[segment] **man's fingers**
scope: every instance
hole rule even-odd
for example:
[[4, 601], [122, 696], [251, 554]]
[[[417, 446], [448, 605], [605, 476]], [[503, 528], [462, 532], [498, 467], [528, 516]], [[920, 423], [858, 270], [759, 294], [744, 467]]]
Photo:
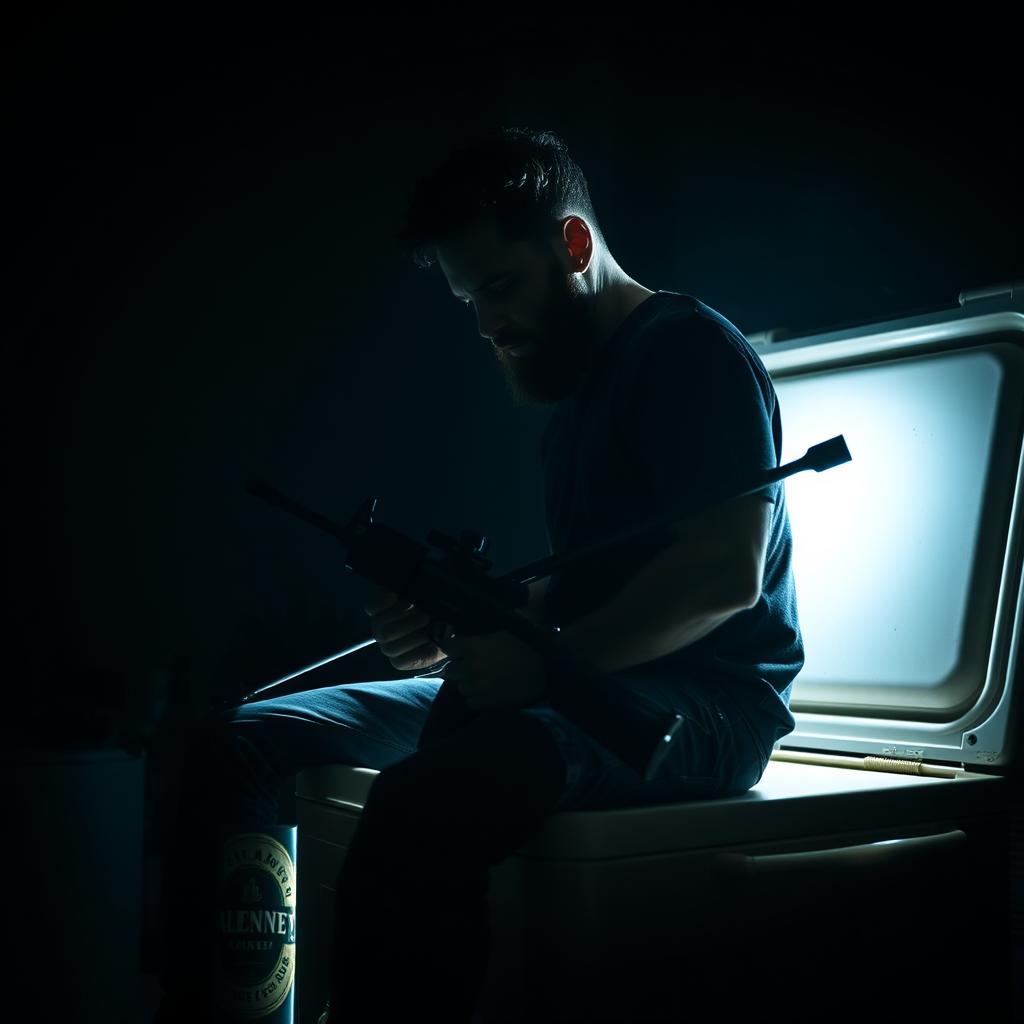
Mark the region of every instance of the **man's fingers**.
[[427, 635], [427, 628], [431, 620], [427, 613], [417, 610], [396, 613], [394, 617], [389, 618], [387, 612], [381, 617], [375, 618], [373, 631], [379, 643], [388, 643], [394, 640], [410, 635], [422, 635], [421, 642], [430, 639]]
[[370, 593], [364, 605], [364, 611], [371, 616], [382, 616], [385, 622], [392, 616], [397, 616], [414, 607], [413, 603], [405, 599], [399, 600], [399, 596], [394, 592], [382, 587], [376, 586]]
[[378, 640], [378, 646], [385, 657], [392, 659], [400, 657], [418, 649], [430, 647], [440, 655], [441, 651], [430, 640], [426, 630], [419, 630], [411, 633], [405, 633], [392, 639], [383, 641]]
[[371, 591], [364, 605], [365, 612], [369, 615], [378, 615], [396, 603], [399, 596], [394, 592], [382, 587], [376, 586]]
[[426, 644], [415, 648], [404, 657], [398, 656], [390, 659], [394, 667], [400, 671], [415, 670], [432, 667], [442, 659], [444, 653], [434, 645]]
[[374, 625], [380, 631], [394, 635], [403, 632], [407, 632], [425, 624], [431, 619], [428, 614], [412, 605], [406, 604], [398, 604], [374, 617]]

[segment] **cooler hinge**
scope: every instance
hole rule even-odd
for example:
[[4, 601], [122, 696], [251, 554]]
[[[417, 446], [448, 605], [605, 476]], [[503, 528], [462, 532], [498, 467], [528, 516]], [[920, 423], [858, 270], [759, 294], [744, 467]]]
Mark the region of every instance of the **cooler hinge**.
[[785, 761], [822, 766], [837, 767], [942, 778], [955, 778], [960, 769], [946, 765], [937, 765], [925, 761], [875, 756], [855, 756], [780, 749], [771, 754], [771, 760]]
[[1019, 299], [1024, 286], [1024, 281], [1012, 280], [1008, 282], [961, 291], [958, 298], [959, 304], [962, 308], [970, 303], [987, 302], [998, 299], [1013, 301], [1015, 291]]

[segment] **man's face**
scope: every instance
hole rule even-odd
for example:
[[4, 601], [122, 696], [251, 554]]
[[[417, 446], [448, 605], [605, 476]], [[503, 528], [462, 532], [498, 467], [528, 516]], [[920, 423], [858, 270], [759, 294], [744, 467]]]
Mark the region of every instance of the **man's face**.
[[[575, 392], [591, 351], [590, 308], [577, 276], [569, 272], [554, 246], [556, 233], [553, 228], [552, 245], [543, 249], [527, 241], [509, 242], [492, 219], [476, 223], [437, 249], [439, 264], [456, 299], [476, 311], [480, 335], [491, 342], [516, 406], [553, 403]], [[521, 354], [512, 354], [518, 345], [526, 346]]]

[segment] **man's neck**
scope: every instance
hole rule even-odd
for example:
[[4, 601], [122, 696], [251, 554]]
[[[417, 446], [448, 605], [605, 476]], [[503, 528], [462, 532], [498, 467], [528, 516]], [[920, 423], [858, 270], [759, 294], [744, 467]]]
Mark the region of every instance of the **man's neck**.
[[651, 290], [626, 277], [624, 281], [610, 286], [602, 294], [597, 305], [594, 341], [597, 348], [603, 350], [609, 340], [635, 308], [656, 292]]
[[656, 293], [628, 278], [620, 283], [608, 286], [597, 298], [591, 335], [591, 346], [582, 377], [587, 380], [596, 372], [604, 361], [610, 340], [626, 319], [640, 304]]

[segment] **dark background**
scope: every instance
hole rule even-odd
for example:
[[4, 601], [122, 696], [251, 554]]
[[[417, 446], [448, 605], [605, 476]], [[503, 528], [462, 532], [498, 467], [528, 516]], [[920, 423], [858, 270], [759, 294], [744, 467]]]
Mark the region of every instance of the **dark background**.
[[[653, 14], [623, 18], [404, 15], [392, 21], [282, 20], [172, 12], [141, 15], [109, 6], [21, 21], [7, 39], [8, 198], [13, 373], [7, 378], [13, 422], [12, 654], [36, 711], [19, 722], [52, 734], [54, 705], [74, 710], [72, 731], [101, 708], [145, 703], [171, 671], [187, 675], [198, 705], [212, 692], [250, 689], [370, 634], [361, 604], [366, 584], [346, 570], [341, 546], [243, 492], [244, 477], [255, 472], [309, 505], [346, 522], [366, 496], [380, 497], [379, 518], [424, 540], [428, 529], [474, 528], [490, 536], [496, 572], [546, 554], [537, 446], [547, 409], [516, 409], [472, 317], [453, 303], [440, 272], [415, 269], [390, 241], [412, 181], [465, 133], [487, 123], [555, 129], [584, 169], [604, 232], [623, 269], [644, 285], [696, 294], [748, 333], [780, 326], [796, 332], [956, 305], [959, 291], [1022, 276], [1021, 212], [1012, 147], [1022, 98], [1005, 33], [953, 24], [898, 30], [878, 24], [748, 21], [667, 24]], [[340, 679], [391, 677], [390, 665], [371, 647], [338, 668]]]
[[[416, 537], [470, 527], [490, 536], [496, 573], [547, 555], [538, 448], [547, 409], [516, 409], [472, 314], [453, 303], [440, 272], [416, 270], [391, 242], [412, 182], [470, 131], [504, 123], [560, 133], [586, 174], [603, 231], [622, 268], [643, 285], [695, 294], [748, 333], [777, 328], [802, 333], [956, 306], [960, 291], [1022, 279], [1019, 139], [1022, 92], [1015, 41], [1005, 22], [980, 10], [902, 29], [858, 11], [782, 24], [730, 10], [720, 23], [632, 8], [614, 18], [573, 11], [549, 18], [475, 10], [383, 16], [292, 16], [86, 5], [8, 21], [4, 45], [7, 371], [9, 636], [4, 667], [16, 704], [3, 719], [5, 732], [35, 748], [146, 750], [145, 823], [135, 775], [124, 773], [125, 803], [68, 758], [68, 772], [38, 773], [24, 805], [55, 829], [26, 854], [54, 905], [110, 913], [108, 889], [65, 869], [61, 851], [70, 818], [49, 812], [56, 793], [88, 818], [76, 842], [112, 864], [110, 890], [128, 894], [98, 953], [131, 971], [138, 927], [137, 885], [144, 885], [142, 968], [154, 969], [156, 877], [172, 824], [174, 764], [192, 719], [216, 696], [249, 690], [369, 636], [364, 582], [348, 572], [338, 543], [248, 495], [241, 485], [252, 472], [342, 522], [369, 496], [379, 497], [378, 518]], [[335, 667], [327, 683], [397, 676], [373, 646]], [[66, 959], [108, 993], [116, 988], [69, 938]], [[131, 875], [144, 830], [144, 878]]]

